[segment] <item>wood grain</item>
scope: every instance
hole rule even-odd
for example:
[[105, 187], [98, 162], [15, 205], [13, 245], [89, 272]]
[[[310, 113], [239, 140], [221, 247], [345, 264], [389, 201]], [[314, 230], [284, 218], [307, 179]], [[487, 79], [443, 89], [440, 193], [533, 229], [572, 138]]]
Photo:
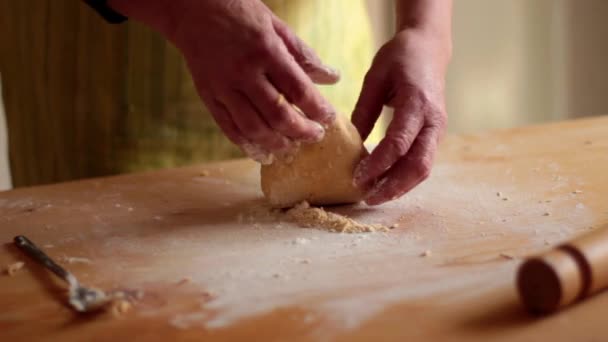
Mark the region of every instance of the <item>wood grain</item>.
[[[228, 340], [445, 341], [571, 341], [602, 340], [606, 335], [605, 317], [608, 313], [608, 294], [601, 293], [547, 318], [526, 315], [518, 300], [514, 281], [517, 267], [523, 257], [536, 254], [608, 223], [606, 169], [608, 165], [608, 117], [482, 134], [448, 137], [443, 144], [432, 177], [405, 197], [379, 207], [354, 206], [329, 209], [363, 221], [399, 225], [388, 233], [349, 235], [295, 227], [277, 217], [265, 218], [255, 213], [261, 202], [258, 167], [249, 161], [236, 161], [126, 176], [90, 180], [0, 193], [0, 240], [6, 243], [0, 251], [0, 266], [24, 260], [26, 267], [12, 277], [0, 277], [0, 339], [5, 340], [202, 340]], [[86, 257], [93, 262], [67, 265], [84, 283], [105, 288], [133, 288], [144, 290], [144, 298], [126, 316], [77, 316], [65, 306], [62, 285], [9, 245], [17, 234], [25, 234], [53, 256]]]

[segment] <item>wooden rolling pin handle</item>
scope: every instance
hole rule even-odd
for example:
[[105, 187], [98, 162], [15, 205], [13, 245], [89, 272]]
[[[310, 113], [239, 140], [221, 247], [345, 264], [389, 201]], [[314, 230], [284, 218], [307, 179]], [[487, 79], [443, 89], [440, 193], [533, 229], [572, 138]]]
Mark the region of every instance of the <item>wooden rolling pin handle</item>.
[[553, 249], [541, 255], [527, 259], [520, 267], [517, 274], [517, 286], [521, 300], [529, 312], [546, 314], [577, 301], [608, 287], [608, 229], [604, 228], [585, 235]]

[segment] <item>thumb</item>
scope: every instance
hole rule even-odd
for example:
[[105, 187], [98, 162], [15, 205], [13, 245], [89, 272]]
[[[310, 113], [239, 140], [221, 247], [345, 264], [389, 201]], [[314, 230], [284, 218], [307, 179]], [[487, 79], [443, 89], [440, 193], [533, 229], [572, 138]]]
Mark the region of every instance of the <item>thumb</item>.
[[320, 84], [334, 84], [338, 82], [340, 78], [339, 71], [324, 64], [317, 55], [312, 48], [311, 48], [292, 32], [292, 30], [281, 20], [277, 17], [273, 16], [272, 20], [275, 31], [283, 41], [291, 55], [295, 58], [296, 61], [313, 82]]
[[351, 120], [353, 124], [359, 132], [363, 140], [367, 139], [380, 115], [386, 101], [386, 84], [383, 77], [372, 67], [372, 68], [367, 74], [364, 80], [361, 92], [352, 115]]

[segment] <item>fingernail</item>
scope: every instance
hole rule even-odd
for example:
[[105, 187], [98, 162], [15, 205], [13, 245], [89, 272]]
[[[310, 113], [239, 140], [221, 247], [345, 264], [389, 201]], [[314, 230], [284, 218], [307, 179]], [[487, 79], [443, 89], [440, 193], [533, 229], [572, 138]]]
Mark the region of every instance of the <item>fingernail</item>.
[[328, 73], [334, 74], [335, 76], [339, 78], [340, 76], [340, 71], [332, 66], [326, 65], [324, 66]]
[[315, 129], [317, 132], [314, 139], [316, 140], [313, 142], [319, 142], [324, 139], [325, 133], [325, 129], [322, 125], [318, 123], [313, 121], [313, 126], [315, 126]]
[[305, 138], [299, 140], [305, 143], [317, 143], [323, 140], [323, 139], [325, 135], [325, 129], [322, 125], [317, 122], [313, 121], [309, 121], [314, 127], [314, 131], [313, 135], [310, 136]]
[[336, 112], [332, 110], [330, 110], [326, 112], [326, 118], [322, 121], [328, 125], [331, 125], [336, 119]]

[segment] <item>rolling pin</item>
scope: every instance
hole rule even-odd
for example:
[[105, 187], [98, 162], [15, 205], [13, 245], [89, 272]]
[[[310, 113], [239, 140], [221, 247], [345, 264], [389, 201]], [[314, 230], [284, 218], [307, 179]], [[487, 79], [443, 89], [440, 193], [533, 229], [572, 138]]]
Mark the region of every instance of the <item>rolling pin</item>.
[[519, 268], [516, 281], [520, 299], [527, 310], [533, 313], [547, 314], [580, 300], [608, 287], [608, 228], [603, 228], [577, 238], [564, 244], [560, 245], [541, 255], [525, 260]]

